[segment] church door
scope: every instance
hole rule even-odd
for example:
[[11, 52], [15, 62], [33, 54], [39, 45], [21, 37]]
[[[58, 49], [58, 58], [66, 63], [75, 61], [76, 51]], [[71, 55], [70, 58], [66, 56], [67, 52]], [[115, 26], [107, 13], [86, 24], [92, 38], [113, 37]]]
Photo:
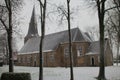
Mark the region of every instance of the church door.
[[93, 56], [91, 59], [91, 65], [94, 66], [95, 66], [95, 61]]

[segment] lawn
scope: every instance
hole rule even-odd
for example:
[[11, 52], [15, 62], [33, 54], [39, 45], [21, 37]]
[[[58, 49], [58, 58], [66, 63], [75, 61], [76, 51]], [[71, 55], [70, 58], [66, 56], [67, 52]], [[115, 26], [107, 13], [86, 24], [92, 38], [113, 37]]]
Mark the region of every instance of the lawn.
[[[45, 67], [44, 70], [44, 75], [43, 73], [44, 79], [45, 80], [70, 80], [70, 70], [69, 68], [57, 67], [51, 68], [49, 67]], [[100, 67], [74, 67], [74, 80], [97, 80], [94, 78], [98, 76], [99, 68]], [[105, 72], [106, 78], [109, 80], [120, 80], [120, 66], [109, 66], [105, 68], [106, 71]], [[14, 66], [15, 72], [30, 72], [32, 77], [32, 80], [38, 80], [39, 70], [39, 68], [37, 67], [28, 67], [18, 66]], [[8, 66], [2, 66], [4, 67], [0, 67], [0, 76], [2, 72], [8, 72]]]

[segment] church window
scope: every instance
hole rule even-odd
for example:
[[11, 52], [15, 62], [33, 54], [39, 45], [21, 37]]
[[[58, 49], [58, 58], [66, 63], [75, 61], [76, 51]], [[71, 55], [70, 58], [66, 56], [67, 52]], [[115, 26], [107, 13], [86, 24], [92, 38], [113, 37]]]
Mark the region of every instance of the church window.
[[27, 59], [27, 63], [30, 63], [30, 57], [28, 55]]
[[30, 58], [30, 63], [32, 63], [32, 55]]
[[100, 62], [100, 56], [98, 56], [98, 62]]
[[37, 58], [35, 54], [34, 59], [34, 61], [36, 61], [36, 57]]
[[49, 60], [50, 58], [50, 62], [52, 62], [56, 59], [54, 59], [54, 54], [51, 54]]
[[65, 57], [69, 57], [69, 48], [67, 46], [64, 50], [64, 55]]
[[79, 57], [83, 55], [82, 52], [82, 47], [80, 46], [78, 47], [77, 48], [77, 56]]
[[20, 61], [22, 64], [23, 60], [22, 59], [24, 58], [20, 57]]
[[31, 63], [32, 61], [32, 56], [28, 56], [27, 59], [27, 63]]
[[26, 62], [25, 61], [25, 57], [22, 58], [22, 63]]
[[21, 59], [23, 58], [19, 57], [18, 60], [19, 63], [21, 63]]

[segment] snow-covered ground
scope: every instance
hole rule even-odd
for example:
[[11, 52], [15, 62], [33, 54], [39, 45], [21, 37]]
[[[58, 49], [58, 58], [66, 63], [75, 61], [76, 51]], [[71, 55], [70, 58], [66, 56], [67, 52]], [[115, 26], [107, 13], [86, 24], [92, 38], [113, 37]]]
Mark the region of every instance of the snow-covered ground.
[[[70, 80], [70, 68], [54, 67], [55, 68], [45, 67], [44, 70], [44, 80]], [[99, 68], [100, 67], [74, 67], [74, 80], [97, 80], [94, 78], [98, 76]], [[105, 72], [106, 78], [109, 80], [120, 80], [120, 66], [117, 66], [113, 65], [115, 66], [110, 66], [105, 68], [106, 71]], [[15, 66], [14, 69], [15, 67], [15, 72], [30, 72], [32, 77], [32, 80], [38, 80], [39, 70], [39, 68], [37, 67], [29, 67]], [[2, 72], [7, 72], [8, 70], [8, 66], [2, 66], [4, 67], [0, 67], [0, 76]]]

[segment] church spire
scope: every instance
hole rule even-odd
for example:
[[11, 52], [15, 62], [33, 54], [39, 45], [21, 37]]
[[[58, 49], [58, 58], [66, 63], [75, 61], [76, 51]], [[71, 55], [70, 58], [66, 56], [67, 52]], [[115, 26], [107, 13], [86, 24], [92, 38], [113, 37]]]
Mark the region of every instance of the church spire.
[[35, 5], [33, 8], [32, 15], [30, 20], [28, 32], [24, 40], [24, 43], [26, 43], [28, 39], [35, 37], [36, 37], [40, 36], [38, 34], [37, 26], [37, 23], [35, 15]]

